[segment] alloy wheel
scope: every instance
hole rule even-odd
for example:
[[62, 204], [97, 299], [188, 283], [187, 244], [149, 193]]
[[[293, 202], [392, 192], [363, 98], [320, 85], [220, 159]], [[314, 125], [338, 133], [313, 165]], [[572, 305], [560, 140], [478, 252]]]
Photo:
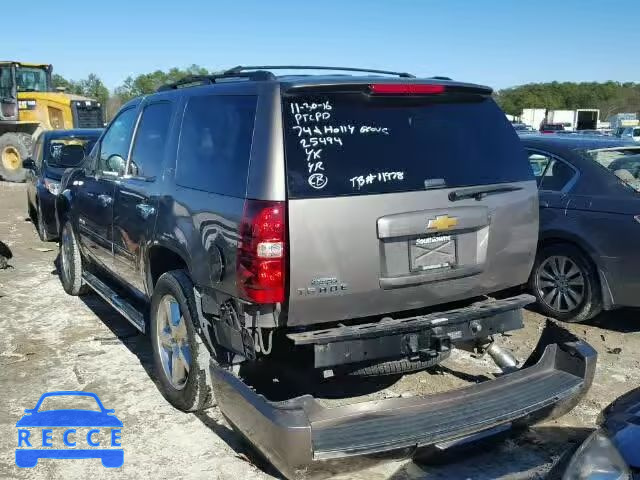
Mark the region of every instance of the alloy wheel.
[[570, 258], [566, 256], [559, 255], [547, 257], [539, 266], [536, 276], [536, 287], [538, 296], [544, 304], [553, 310], [562, 313], [567, 313], [575, 310], [583, 303], [585, 296], [585, 275], [579, 266]]
[[156, 340], [161, 361], [165, 376], [174, 389], [179, 390], [184, 388], [187, 383], [191, 361], [191, 350], [189, 345], [187, 328], [185, 319], [180, 310], [180, 305], [172, 295], [165, 295], [159, 303], [157, 314]]

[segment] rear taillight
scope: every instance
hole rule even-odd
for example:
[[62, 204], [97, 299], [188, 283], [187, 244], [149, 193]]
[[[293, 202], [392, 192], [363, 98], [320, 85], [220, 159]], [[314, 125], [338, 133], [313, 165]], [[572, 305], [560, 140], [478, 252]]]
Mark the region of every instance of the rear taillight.
[[436, 84], [369, 84], [370, 94], [393, 95], [426, 95], [441, 94], [445, 92], [445, 86]]
[[240, 227], [240, 241], [237, 253], [237, 281], [240, 292], [243, 297], [253, 302], [262, 304], [283, 302], [285, 297], [286, 263], [285, 265], [286, 243], [285, 203], [272, 201], [246, 200], [243, 217]]

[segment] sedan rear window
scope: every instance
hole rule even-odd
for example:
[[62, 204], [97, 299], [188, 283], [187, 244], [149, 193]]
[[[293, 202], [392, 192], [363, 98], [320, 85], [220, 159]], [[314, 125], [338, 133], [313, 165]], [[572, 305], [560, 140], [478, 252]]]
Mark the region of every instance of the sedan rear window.
[[616, 176], [622, 183], [640, 193], [640, 148], [624, 148], [622, 149], [608, 149], [592, 150], [585, 153], [586, 158], [594, 161], [601, 166], [605, 168], [612, 174]]
[[386, 98], [373, 99], [364, 94], [329, 93], [319, 94], [289, 95], [284, 100], [285, 145], [289, 198], [304, 198], [391, 193], [534, 180], [525, 152], [516, 133], [504, 114], [491, 99], [479, 97], [463, 102]]
[[85, 156], [91, 151], [97, 140], [98, 136], [94, 137], [60, 137], [51, 139], [45, 147], [44, 152], [45, 160], [49, 166], [56, 167], [76, 167], [82, 162]]

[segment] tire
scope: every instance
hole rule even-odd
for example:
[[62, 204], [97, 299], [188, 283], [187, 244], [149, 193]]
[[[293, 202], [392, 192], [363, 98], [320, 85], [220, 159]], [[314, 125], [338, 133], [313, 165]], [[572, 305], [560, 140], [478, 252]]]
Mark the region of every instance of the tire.
[[581, 250], [570, 244], [552, 244], [539, 249], [529, 281], [529, 288], [532, 294], [536, 297], [539, 310], [545, 315], [562, 321], [576, 323], [582, 322], [592, 318], [602, 311], [602, 294], [596, 268], [593, 263]]
[[88, 292], [88, 286], [82, 283], [82, 271], [83, 273], [82, 259], [74, 232], [70, 222], [67, 220], [63, 227], [60, 242], [60, 264], [59, 273], [62, 285], [66, 293], [77, 297]]
[[41, 207], [39, 200], [37, 205], [36, 222], [36, 227], [38, 235], [41, 241], [46, 242], [52, 241], [53, 237], [48, 233]]
[[22, 161], [28, 157], [30, 153], [32, 140], [30, 135], [22, 133], [6, 133], [0, 137], [0, 177], [5, 180], [11, 182], [24, 182], [26, 177], [26, 171], [22, 166]]
[[[154, 366], [161, 393], [175, 407], [186, 412], [203, 410], [213, 404], [213, 394], [208, 377], [208, 352], [195, 329], [197, 314], [193, 284], [185, 270], [175, 270], [164, 273], [158, 280], [154, 288], [150, 312], [150, 327]], [[169, 320], [173, 326], [169, 328]], [[167, 314], [167, 310], [174, 314]]]
[[27, 212], [27, 217], [35, 226], [36, 224], [37, 214], [34, 208], [31, 204], [28, 198], [27, 199], [27, 203], [28, 207]]
[[385, 361], [355, 368], [355, 369], [344, 370], [345, 374], [353, 376], [366, 377], [403, 374], [420, 371], [435, 366], [450, 356], [450, 351], [445, 351], [432, 358], [424, 360], [411, 360], [406, 358], [395, 360]]

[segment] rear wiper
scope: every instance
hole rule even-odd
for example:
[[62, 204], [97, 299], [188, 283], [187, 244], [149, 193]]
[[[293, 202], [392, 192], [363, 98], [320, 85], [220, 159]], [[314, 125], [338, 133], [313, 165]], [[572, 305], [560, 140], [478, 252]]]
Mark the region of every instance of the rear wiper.
[[487, 186], [485, 187], [474, 187], [453, 191], [449, 193], [449, 200], [453, 202], [454, 201], [470, 198], [474, 198], [476, 200], [480, 200], [484, 198], [488, 195], [510, 192], [521, 190], [523, 187], [513, 186]]

